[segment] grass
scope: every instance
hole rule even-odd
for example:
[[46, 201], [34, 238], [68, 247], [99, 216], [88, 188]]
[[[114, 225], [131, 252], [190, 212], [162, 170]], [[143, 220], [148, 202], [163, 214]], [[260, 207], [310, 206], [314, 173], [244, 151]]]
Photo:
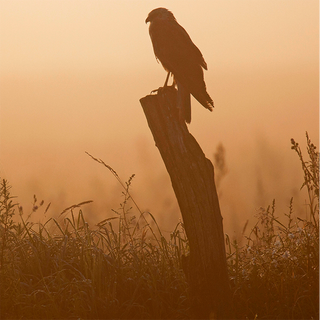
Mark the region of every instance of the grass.
[[[66, 215], [61, 224], [53, 217], [44, 224], [28, 222], [30, 214], [25, 220], [23, 210], [13, 203], [13, 199], [10, 195], [10, 188], [6, 180], [1, 180], [1, 213], [0, 217], [1, 229], [1, 267], [0, 271], [1, 283], [1, 318], [10, 319], [52, 319], [81, 318], [85, 319], [184, 318], [187, 307], [187, 284], [180, 266], [180, 257], [187, 249], [187, 243], [182, 225], [178, 224], [168, 242], [162, 235], [151, 214], [140, 213], [138, 220], [131, 212], [129, 188], [132, 178], [124, 185], [123, 200], [119, 211], [115, 211], [115, 217], [103, 220], [91, 229], [85, 219], [82, 210], [76, 209], [87, 202], [73, 206], [62, 212], [62, 216]], [[35, 196], [32, 212], [39, 211], [44, 203], [38, 204]], [[16, 223], [12, 220], [18, 210], [21, 222]]]
[[288, 213], [280, 220], [276, 215], [276, 207], [275, 200], [268, 208], [260, 208], [256, 225], [246, 237], [246, 245], [240, 248], [237, 242], [231, 243], [227, 236], [227, 243], [230, 273], [234, 294], [234, 303], [236, 312], [239, 317], [245, 316], [252, 319], [256, 317], [264, 319], [319, 319], [319, 155], [307, 135], [307, 149], [309, 160], [305, 161], [298, 143], [291, 139], [292, 148], [298, 154], [304, 174], [304, 182], [301, 188], [307, 188], [309, 202], [307, 205], [305, 218], [294, 217], [293, 197], [289, 203]]
[[[85, 220], [84, 207], [88, 201], [70, 207], [63, 211], [58, 218], [51, 218], [43, 224], [30, 222], [33, 213], [40, 210], [45, 212], [49, 209], [35, 197], [31, 212], [27, 215], [10, 194], [10, 186], [5, 179], [1, 179], [0, 202], [0, 277], [1, 319], [189, 319], [190, 298], [188, 285], [181, 267], [181, 257], [188, 254], [188, 244], [182, 223], [178, 224], [169, 237], [165, 238], [151, 213], [142, 212], [129, 194], [133, 176], [124, 184], [115, 171], [102, 161], [91, 156], [96, 161], [108, 168], [123, 187], [122, 202], [119, 209], [114, 211], [114, 217], [102, 221], [92, 228]], [[315, 147], [307, 136], [308, 161], [304, 159], [299, 145], [292, 139], [292, 149], [298, 154], [304, 174], [303, 188], [307, 188], [308, 200], [305, 217], [296, 217], [294, 213], [294, 202], [292, 198], [286, 216], [277, 217], [275, 200], [269, 207], [260, 209], [255, 226], [250, 232], [244, 232], [243, 239], [232, 242], [226, 234], [227, 259], [233, 295], [233, 303], [236, 317], [240, 319], [319, 319], [319, 301], [319, 157]]]

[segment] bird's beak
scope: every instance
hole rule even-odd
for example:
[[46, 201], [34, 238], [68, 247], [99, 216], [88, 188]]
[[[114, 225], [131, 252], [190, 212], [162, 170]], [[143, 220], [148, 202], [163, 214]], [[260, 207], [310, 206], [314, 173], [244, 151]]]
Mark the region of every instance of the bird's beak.
[[149, 17], [150, 16], [148, 16], [145, 21], [145, 23], [146, 23], [150, 22]]

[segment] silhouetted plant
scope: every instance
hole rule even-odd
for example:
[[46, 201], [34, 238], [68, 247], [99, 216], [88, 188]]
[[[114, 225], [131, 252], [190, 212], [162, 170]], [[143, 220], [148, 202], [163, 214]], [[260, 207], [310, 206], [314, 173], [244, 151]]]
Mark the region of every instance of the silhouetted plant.
[[[90, 156], [109, 170], [123, 187], [123, 199], [118, 209], [113, 211], [115, 216], [102, 220], [95, 226], [89, 226], [82, 208], [92, 201], [85, 201], [67, 208], [56, 218], [52, 217], [43, 224], [31, 222], [32, 214], [44, 206], [34, 197], [30, 214], [25, 216], [23, 209], [13, 202], [8, 182], [1, 179], [0, 198], [0, 296], [1, 302], [0, 317], [7, 319], [55, 319], [70, 318], [103, 319], [188, 319], [190, 302], [189, 289], [181, 265], [183, 256], [187, 256], [189, 249], [183, 223], [179, 222], [168, 238], [164, 236], [151, 213], [142, 211], [131, 196], [130, 189], [134, 176], [124, 183], [113, 169], [101, 160]], [[292, 139], [292, 147], [297, 153], [302, 165], [304, 176], [303, 186], [308, 192], [308, 215], [304, 218], [295, 216], [293, 198], [289, 204], [288, 212], [282, 217], [277, 216], [275, 200], [268, 208], [259, 208], [256, 224], [247, 235], [244, 231], [244, 238], [233, 242], [226, 236], [227, 258], [233, 293], [233, 301], [236, 317], [240, 319], [318, 319], [319, 245], [319, 157], [307, 134], [307, 148], [309, 159], [305, 161], [298, 144]]]
[[236, 240], [232, 245], [228, 237], [229, 267], [234, 293], [234, 301], [236, 313], [239, 318], [243, 318], [294, 319], [316, 319], [319, 315], [319, 228], [319, 157], [307, 134], [307, 148], [309, 160], [305, 162], [298, 144], [292, 138], [292, 148], [297, 152], [301, 162], [304, 174], [304, 181], [302, 188], [306, 187], [308, 192], [308, 216], [304, 219], [294, 216], [293, 197], [290, 201], [289, 210], [285, 215], [286, 221], [276, 216], [276, 204], [274, 200], [272, 205], [259, 210], [257, 223], [246, 238], [246, 245], [240, 249]]

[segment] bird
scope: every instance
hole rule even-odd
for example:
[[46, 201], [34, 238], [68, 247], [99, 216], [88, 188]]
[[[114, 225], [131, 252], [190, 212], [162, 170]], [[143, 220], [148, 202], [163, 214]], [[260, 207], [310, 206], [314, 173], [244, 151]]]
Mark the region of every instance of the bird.
[[173, 84], [177, 86], [178, 92], [177, 105], [179, 109], [180, 118], [189, 124], [191, 121], [191, 98], [190, 94], [202, 105], [212, 112], [214, 105], [213, 100], [207, 92], [206, 85], [204, 79], [203, 69], [207, 70], [207, 64], [197, 46], [195, 45], [186, 31], [177, 21], [172, 12], [165, 8], [160, 7], [153, 10], [147, 16], [145, 23], [150, 22], [149, 28], [149, 32], [154, 51], [157, 61], [160, 61], [165, 70], [168, 71], [165, 82], [164, 87], [167, 87], [170, 74], [172, 74], [174, 79]]

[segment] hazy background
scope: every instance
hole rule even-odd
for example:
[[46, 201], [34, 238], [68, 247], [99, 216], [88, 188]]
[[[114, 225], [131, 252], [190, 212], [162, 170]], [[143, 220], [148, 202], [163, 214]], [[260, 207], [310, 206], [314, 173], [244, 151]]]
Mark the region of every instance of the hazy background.
[[305, 130], [318, 147], [319, 57], [319, 3], [313, 0], [280, 0], [160, 1], [144, 0], [88, 1], [0, 0], [0, 101], [1, 105], [0, 114], [0, 175], [13, 185], [12, 192], [27, 213], [32, 209], [33, 194], [52, 205], [47, 215], [59, 214], [66, 207], [87, 200], [95, 201], [83, 209], [87, 217], [94, 223], [113, 214], [110, 209], [117, 209], [122, 200], [120, 187], [111, 173], [86, 155], [87, 151], [113, 167], [124, 181], [134, 174], [132, 193], [142, 210], [151, 210], [164, 230], [172, 230], [180, 215], [167, 173], [146, 122], [139, 99], [163, 84], [166, 74], [162, 67], [155, 59], [145, 20], [150, 10], [161, 6], [170, 9], [201, 51], [208, 65], [205, 77], [207, 88], [215, 103], [215, 110], [211, 113], [192, 99], [192, 122], [189, 129], [201, 146], [208, 158], [212, 159], [218, 145], [222, 143], [225, 149], [228, 172], [219, 185], [220, 202], [226, 232], [233, 234], [241, 230], [246, 220], [253, 221], [259, 207], [269, 205], [275, 197], [278, 215], [287, 212], [290, 197], [295, 196], [296, 213], [303, 213], [305, 197], [299, 190], [303, 180], [298, 156], [289, 148], [292, 137], [305, 148]]

